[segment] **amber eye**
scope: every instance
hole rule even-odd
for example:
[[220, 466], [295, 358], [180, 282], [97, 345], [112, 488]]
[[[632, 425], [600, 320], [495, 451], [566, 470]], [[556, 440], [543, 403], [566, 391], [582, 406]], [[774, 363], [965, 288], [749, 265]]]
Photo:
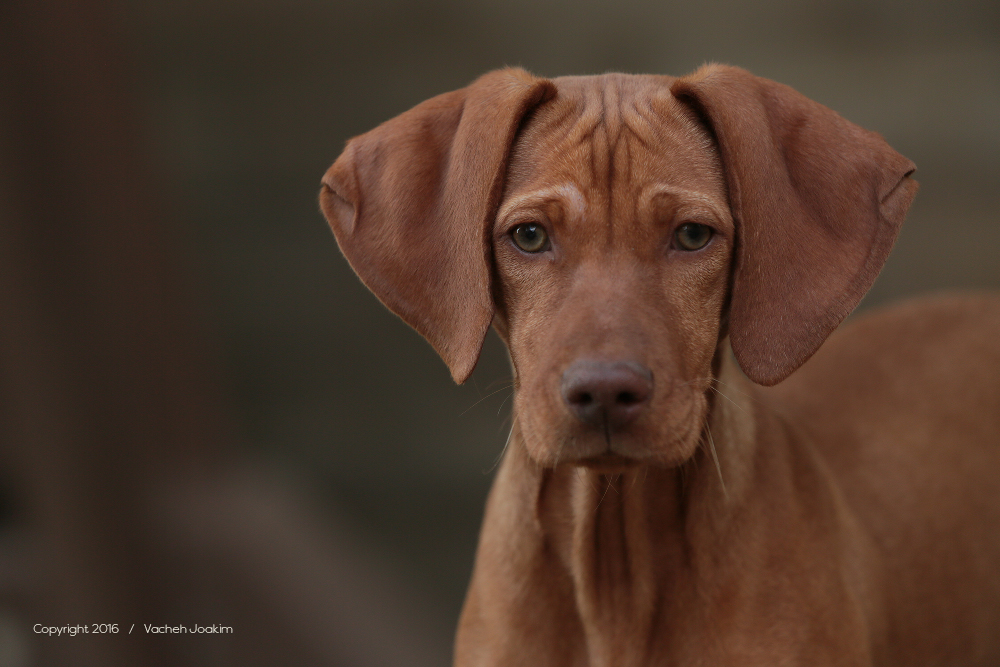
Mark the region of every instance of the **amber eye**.
[[675, 233], [676, 246], [681, 250], [690, 251], [698, 250], [706, 246], [713, 234], [712, 228], [702, 224], [696, 223], [685, 223], [678, 227]]
[[536, 253], [545, 250], [549, 247], [548, 236], [544, 228], [540, 224], [534, 223], [525, 223], [517, 225], [510, 233], [514, 242], [521, 250], [530, 253]]

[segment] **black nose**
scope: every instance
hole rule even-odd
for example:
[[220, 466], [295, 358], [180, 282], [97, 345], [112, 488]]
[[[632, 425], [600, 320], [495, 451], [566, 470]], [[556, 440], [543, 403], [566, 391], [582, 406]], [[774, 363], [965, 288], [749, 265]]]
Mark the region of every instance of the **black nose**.
[[591, 360], [579, 360], [566, 369], [562, 378], [562, 395], [568, 407], [583, 422], [593, 425], [606, 425], [611, 428], [620, 428], [633, 421], [648, 403], [651, 397], [653, 388], [653, 378], [650, 370], [637, 362], [627, 361], [610, 362]]

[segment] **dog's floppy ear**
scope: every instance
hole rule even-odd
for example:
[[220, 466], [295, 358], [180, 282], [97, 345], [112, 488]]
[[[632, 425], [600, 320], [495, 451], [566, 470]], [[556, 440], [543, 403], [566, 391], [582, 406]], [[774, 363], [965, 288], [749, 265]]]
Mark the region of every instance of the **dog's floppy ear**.
[[856, 126], [829, 109], [780, 84], [729, 66], [708, 65], [672, 84], [673, 95], [691, 106], [714, 133], [725, 173], [737, 235], [729, 324], [731, 345], [741, 367], [750, 379], [762, 385], [775, 385], [806, 361], [843, 319], [854, 309], [879, 274], [917, 189], [913, 163], [894, 151], [879, 135]]
[[349, 141], [347, 147], [323, 178], [320, 204], [346, 258], [364, 283], [389, 308], [424, 336], [444, 359], [457, 383], [465, 382], [475, 365], [494, 312], [490, 289], [488, 226], [498, 207], [509, 152], [520, 123], [530, 109], [554, 94], [554, 84], [517, 68], [490, 72], [464, 89], [437, 96]]

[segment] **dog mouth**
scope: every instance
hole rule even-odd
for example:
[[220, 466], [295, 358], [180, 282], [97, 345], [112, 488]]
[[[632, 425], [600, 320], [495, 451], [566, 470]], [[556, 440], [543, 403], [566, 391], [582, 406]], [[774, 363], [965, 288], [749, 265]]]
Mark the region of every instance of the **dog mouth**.
[[599, 472], [616, 473], [643, 465], [653, 465], [659, 467], [671, 467], [682, 464], [692, 456], [701, 438], [704, 414], [696, 400], [687, 404], [687, 409], [681, 408], [686, 414], [667, 428], [654, 432], [641, 428], [642, 424], [633, 424], [628, 428], [616, 430], [604, 425], [600, 428], [590, 428], [567, 435], [563, 445], [556, 451], [555, 464], [564, 463]]
[[611, 451], [607, 451], [600, 454], [586, 457], [576, 461], [575, 464], [598, 472], [617, 471], [638, 465], [640, 463], [637, 459]]

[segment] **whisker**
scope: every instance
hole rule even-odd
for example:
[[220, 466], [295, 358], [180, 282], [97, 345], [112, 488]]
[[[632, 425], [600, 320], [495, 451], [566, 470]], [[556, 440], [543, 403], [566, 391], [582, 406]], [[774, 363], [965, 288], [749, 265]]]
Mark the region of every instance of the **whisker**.
[[460, 417], [463, 416], [473, 408], [486, 399], [509, 388], [510, 387], [502, 387], [482, 397], [474, 403], [468, 408], [459, 415]]
[[635, 475], [634, 473], [632, 482], [629, 487], [629, 491], [633, 490], [635, 487], [639, 476], [636, 471]]
[[734, 406], [742, 412], [747, 413], [742, 407], [720, 390], [718, 388], [710, 386], [709, 388], [723, 398], [730, 402]]
[[752, 400], [755, 398], [752, 395], [742, 390], [738, 386], [728, 383], [727, 383], [718, 378], [713, 378], [713, 381], [717, 383], [725, 386], [729, 389], [733, 390]]
[[701, 376], [693, 378], [683, 383], [678, 384], [677, 387], [684, 387], [697, 382], [706, 381], [722, 385], [733, 391], [735, 391], [748, 399], [756, 402], [756, 398], [751, 394], [732, 384], [723, 381], [717, 377], [709, 375], [710, 376]]
[[497, 416], [499, 416], [506, 402], [515, 394], [512, 390], [509, 395], [506, 397], [504, 399], [500, 405], [497, 412]]
[[494, 469], [498, 466], [504, 455], [509, 445], [514, 429], [512, 424], [509, 434], [501, 451], [492, 465], [488, 470], [484, 471], [484, 475], [492, 473]]
[[505, 429], [508, 425], [513, 426], [513, 414], [509, 414], [501, 420], [500, 425], [497, 430], [499, 432]]
[[506, 386], [514, 384], [513, 378], [498, 378], [489, 383], [483, 390], [488, 391], [499, 384]]
[[583, 468], [579, 466], [576, 467], [577, 472], [581, 479], [585, 480], [595, 493], [599, 492], [599, 488], [594, 484], [593, 480], [589, 479], [586, 474]]
[[721, 468], [714, 441], [711, 433], [710, 426], [706, 421], [706, 429], [711, 453], [720, 481], [724, 496], [727, 502], [729, 501], [729, 497], [723, 478]]
[[676, 385], [678, 388], [687, 386], [696, 382], [706, 381], [704, 380], [713, 381], [717, 380], [712, 376], [699, 376], [691, 379], [678, 385]]
[[607, 494], [608, 490], [611, 488], [612, 482], [612, 476], [608, 476], [608, 484], [604, 492], [595, 509], [595, 513], [599, 508]]

